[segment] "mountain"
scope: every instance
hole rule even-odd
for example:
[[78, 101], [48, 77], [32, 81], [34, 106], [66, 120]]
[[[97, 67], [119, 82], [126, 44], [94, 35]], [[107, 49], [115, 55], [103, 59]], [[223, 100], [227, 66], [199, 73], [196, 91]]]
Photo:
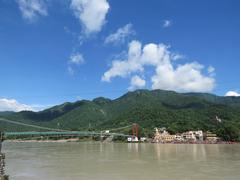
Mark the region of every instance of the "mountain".
[[[142, 133], [150, 135], [154, 127], [166, 127], [172, 133], [201, 129], [205, 131], [209, 130], [215, 132], [227, 140], [239, 140], [240, 124], [240, 97], [224, 97], [203, 93], [178, 93], [173, 91], [155, 90], [137, 90], [132, 92], [129, 92], [118, 98], [113, 100], [102, 97], [97, 98], [91, 101], [87, 100], [83, 100], [72, 103], [68, 102], [39, 112], [23, 111], [18, 113], [0, 114], [0, 116], [16, 121], [31, 124], [49, 127], [71, 130], [98, 130], [125, 126], [134, 123], [138, 123], [141, 128]], [[27, 127], [21, 127], [3, 122], [0, 122], [0, 130], [9, 131], [16, 131], [37, 130]], [[216, 116], [220, 118], [222, 122], [217, 121]]]
[[3, 115], [3, 116], [6, 115], [14, 114], [14, 112], [10, 111], [2, 111], [0, 112], [0, 116]]
[[187, 93], [184, 95], [194, 96], [198, 97], [207, 101], [214, 103], [228, 105], [235, 106], [239, 106], [240, 102], [240, 97], [236, 97], [232, 96], [233, 97], [227, 97], [217, 96], [212, 94], [204, 93]]

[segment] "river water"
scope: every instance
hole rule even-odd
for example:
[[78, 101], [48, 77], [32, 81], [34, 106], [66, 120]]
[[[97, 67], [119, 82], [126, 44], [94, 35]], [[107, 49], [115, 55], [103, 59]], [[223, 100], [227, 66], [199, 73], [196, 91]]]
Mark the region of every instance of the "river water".
[[6, 171], [10, 176], [10, 180], [101, 180], [190, 180], [240, 180], [240, 145], [190, 145], [158, 144], [135, 144], [113, 143], [102, 143], [92, 142], [70, 143], [19, 143], [5, 142], [3, 145], [3, 150], [6, 155]]

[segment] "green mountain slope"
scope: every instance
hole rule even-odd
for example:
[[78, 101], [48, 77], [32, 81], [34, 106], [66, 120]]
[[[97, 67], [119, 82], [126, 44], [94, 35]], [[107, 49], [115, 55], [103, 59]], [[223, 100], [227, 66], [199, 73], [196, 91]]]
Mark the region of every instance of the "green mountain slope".
[[[133, 92], [129, 92], [122, 96], [114, 100], [107, 99], [102, 97], [89, 101], [84, 100], [71, 103], [65, 103], [61, 105], [50, 108], [40, 112], [29, 112], [25, 111], [12, 114], [0, 114], [0, 116], [16, 121], [49, 127], [72, 130], [83, 130], [94, 129], [98, 130], [124, 126], [134, 123], [138, 123], [143, 128], [145, 133], [150, 133], [154, 127], [167, 127], [171, 133], [182, 132], [188, 130], [194, 130], [201, 129], [206, 131], [209, 130], [217, 133], [221, 136], [228, 140], [231, 139], [236, 140], [239, 138], [240, 126], [240, 98], [215, 96], [211, 94], [197, 93], [186, 93], [182, 94], [171, 91], [155, 90], [151, 91], [147, 90], [138, 90]], [[30, 128], [19, 127], [15, 125], [10, 125], [0, 121], [0, 129], [6, 131], [19, 131], [34, 130]], [[216, 120], [216, 116], [222, 119], [222, 123]]]

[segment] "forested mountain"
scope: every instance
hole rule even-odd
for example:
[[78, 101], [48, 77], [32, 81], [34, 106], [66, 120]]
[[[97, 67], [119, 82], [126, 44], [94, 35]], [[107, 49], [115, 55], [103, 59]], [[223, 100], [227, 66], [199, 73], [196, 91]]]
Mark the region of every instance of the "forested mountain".
[[[32, 124], [62, 129], [73, 130], [85, 130], [94, 129], [98, 130], [124, 126], [134, 123], [138, 123], [142, 129], [142, 132], [149, 134], [151, 133], [154, 127], [166, 127], [171, 133], [182, 132], [188, 130], [194, 130], [201, 129], [205, 131], [209, 130], [215, 132], [227, 140], [231, 139], [234, 140], [239, 140], [240, 124], [240, 97], [222, 97], [211, 94], [199, 93], [177, 93], [172, 91], [154, 90], [135, 90], [137, 91], [127, 93], [116, 99], [112, 100], [102, 97], [97, 98], [91, 101], [85, 100], [79, 101], [72, 103], [68, 102], [45, 110], [40, 112], [36, 112], [24, 111], [16, 113], [0, 113], [1, 116], [11, 120]], [[35, 130], [27, 127], [21, 127], [16, 125], [12, 125], [5, 122], [0, 122], [0, 129], [6, 131], [18, 131]], [[217, 121], [216, 116], [222, 120], [221, 122]]]

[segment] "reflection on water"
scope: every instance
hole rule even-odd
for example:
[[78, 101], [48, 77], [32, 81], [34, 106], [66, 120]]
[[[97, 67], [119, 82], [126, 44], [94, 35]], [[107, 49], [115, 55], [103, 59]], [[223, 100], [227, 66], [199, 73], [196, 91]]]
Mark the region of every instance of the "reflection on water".
[[202, 179], [211, 180], [227, 179], [234, 180], [240, 180], [240, 174], [239, 170], [240, 160], [240, 145], [199, 145], [195, 144], [191, 145], [157, 144], [132, 144], [110, 143], [102, 143], [87, 142], [83, 143], [4, 143], [4, 150], [7, 156], [7, 173], [10, 174], [11, 180], [40, 180], [44, 179], [59, 180], [91, 180], [95, 179], [102, 180], [128, 180], [137, 179], [141, 180], [176, 179], [183, 180], [194, 179], [198, 180]]

